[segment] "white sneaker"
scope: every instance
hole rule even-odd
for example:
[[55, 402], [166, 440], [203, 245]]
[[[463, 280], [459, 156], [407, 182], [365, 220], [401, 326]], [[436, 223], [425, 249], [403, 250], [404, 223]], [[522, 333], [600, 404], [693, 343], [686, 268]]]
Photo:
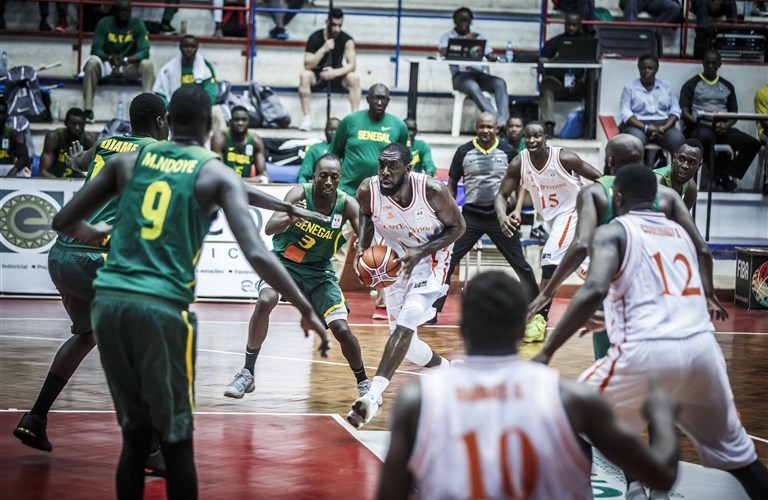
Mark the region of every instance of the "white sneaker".
[[250, 393], [254, 391], [255, 387], [255, 383], [253, 375], [244, 367], [241, 371], [236, 374], [232, 382], [225, 388], [224, 395], [228, 397], [237, 398], [243, 398], [245, 393]]
[[379, 405], [372, 394], [368, 393], [356, 399], [352, 406], [352, 410], [347, 415], [347, 419], [351, 425], [358, 429], [371, 421], [378, 411]]
[[[372, 383], [370, 380], [367, 379], [357, 384], [357, 388], [359, 393], [359, 397], [363, 397], [365, 395], [370, 391]], [[377, 403], [380, 407], [383, 403], [383, 397], [379, 395]]]
[[311, 116], [307, 115], [305, 116], [304, 116], [302, 121], [300, 125], [299, 126], [299, 130], [305, 131], [309, 131], [313, 129], [312, 128]]

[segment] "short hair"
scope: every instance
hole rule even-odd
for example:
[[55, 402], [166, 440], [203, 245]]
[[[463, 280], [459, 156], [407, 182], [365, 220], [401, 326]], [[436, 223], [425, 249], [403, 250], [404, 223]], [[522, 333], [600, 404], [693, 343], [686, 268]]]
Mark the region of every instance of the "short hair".
[[315, 172], [322, 161], [330, 161], [338, 164], [341, 169], [341, 159], [337, 155], [330, 153], [326, 153], [318, 158], [315, 163], [313, 167]]
[[624, 166], [616, 175], [614, 182], [614, 187], [616, 191], [621, 193], [629, 206], [642, 202], [653, 202], [656, 196], [658, 183], [655, 173], [649, 168], [642, 164], [637, 163]]
[[713, 54], [717, 56], [718, 60], [722, 60], [722, 57], [719, 51], [713, 48], [710, 48], [704, 52], [703, 57], [702, 55], [702, 60], [708, 56], [708, 55]]
[[194, 85], [185, 85], [176, 90], [172, 95], [169, 106], [169, 113], [172, 125], [175, 127], [206, 124], [210, 119], [212, 111], [210, 98], [206, 92], [200, 86]]
[[247, 108], [245, 106], [241, 105], [236, 105], [230, 109], [230, 115], [234, 115], [234, 113], [240, 111], [244, 112], [248, 114], [249, 112]]
[[650, 53], [646, 53], [638, 57], [638, 64], [639, 64], [646, 60], [650, 60], [654, 62], [657, 67], [659, 66], [659, 58], [654, 55]]
[[[700, 140], [695, 138], [687, 138], [681, 146], [684, 145], [697, 149], [703, 154], [704, 150], [704, 147]], [[679, 147], [678, 150], [679, 152]]]
[[329, 19], [341, 19], [344, 17], [343, 10], [340, 8], [334, 8], [330, 10], [329, 15]]
[[462, 311], [460, 323], [461, 334], [472, 353], [506, 350], [514, 353], [514, 348], [523, 336], [528, 298], [521, 284], [504, 271], [488, 271], [477, 274], [467, 285], [462, 298]]
[[475, 18], [471, 9], [465, 6], [463, 6], [458, 8], [453, 12], [453, 19], [455, 20], [461, 13], [465, 13], [469, 15], [471, 20]]
[[65, 117], [65, 123], [71, 119], [69, 118], [81, 118], [85, 119], [86, 115], [85, 116], [85, 111], [81, 108], [76, 107], [72, 107], [66, 112]]
[[525, 127], [525, 125], [527, 125], [523, 116], [519, 113], [511, 113], [506, 123], [510, 123], [508, 122], [513, 119], [517, 119], [521, 121]]
[[167, 108], [164, 101], [158, 96], [152, 93], [142, 93], [135, 97], [130, 103], [129, 112], [131, 127], [133, 131], [146, 131], [152, 128], [158, 116], [165, 118]]
[[401, 161], [405, 165], [411, 164], [411, 154], [409, 149], [404, 145], [400, 143], [390, 143], [384, 147], [381, 151], [380, 156], [386, 153], [392, 153], [396, 154], [399, 161]]
[[546, 131], [546, 127], [544, 123], [538, 120], [532, 120], [525, 124], [525, 128], [529, 127], [530, 126], [536, 126], [540, 127]]
[[191, 39], [195, 42], [199, 44], [199, 42], [197, 38], [194, 35], [190, 34], [186, 34], [182, 36], [180, 40], [180, 43], [186, 39]]

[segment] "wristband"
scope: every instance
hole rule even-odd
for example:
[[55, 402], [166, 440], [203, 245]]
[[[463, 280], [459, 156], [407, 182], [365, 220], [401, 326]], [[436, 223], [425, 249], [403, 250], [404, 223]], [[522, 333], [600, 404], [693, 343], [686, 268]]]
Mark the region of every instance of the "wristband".
[[123, 64], [124, 66], [128, 64], [128, 59], [127, 57], [123, 57]]

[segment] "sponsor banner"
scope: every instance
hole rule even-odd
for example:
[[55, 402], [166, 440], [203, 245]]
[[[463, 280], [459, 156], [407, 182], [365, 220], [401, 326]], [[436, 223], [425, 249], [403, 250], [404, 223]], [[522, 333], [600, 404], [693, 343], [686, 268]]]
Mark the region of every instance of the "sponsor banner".
[[[81, 179], [0, 179], [0, 294], [58, 294], [48, 274], [47, 263], [48, 251], [55, 242], [56, 234], [50, 227], [53, 218], [83, 184]], [[258, 276], [243, 257], [223, 214], [219, 213], [212, 224], [203, 246], [197, 269], [197, 296], [212, 298], [255, 298]], [[263, 227], [273, 212], [251, 207], [251, 214], [267, 250], [272, 248], [271, 238], [265, 234]], [[266, 193], [282, 199], [293, 185], [277, 185], [259, 186]]]

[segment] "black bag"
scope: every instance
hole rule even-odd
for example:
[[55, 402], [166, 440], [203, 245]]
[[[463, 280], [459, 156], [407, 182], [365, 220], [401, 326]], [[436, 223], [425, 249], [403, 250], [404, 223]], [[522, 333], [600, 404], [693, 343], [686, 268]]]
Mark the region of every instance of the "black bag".
[[251, 99], [255, 106], [260, 110], [263, 120], [262, 127], [269, 128], [287, 128], [290, 124], [291, 119], [290, 115], [277, 95], [270, 87], [264, 87], [253, 81], [249, 86], [249, 91]]
[[116, 135], [124, 135], [130, 133], [132, 130], [130, 122], [126, 120], [121, 120], [116, 118], [109, 121], [102, 130], [99, 135], [97, 141]]
[[307, 147], [318, 142], [316, 139], [293, 139], [263, 138], [265, 151], [266, 162], [281, 166], [290, 165], [301, 165]]
[[[227, 9], [226, 5], [223, 10], [222, 21], [222, 31], [224, 36], [231, 37], [245, 37], [247, 34], [247, 23], [246, 12], [242, 11]], [[239, 1], [225, 3], [227, 5], [231, 6], [244, 7], [246, 2]]]
[[8, 73], [6, 83], [6, 95], [5, 99], [8, 105], [8, 115], [21, 115], [25, 117], [31, 122], [50, 122], [52, 117], [50, 109], [50, 95], [40, 88], [37, 71], [30, 66], [19, 66], [11, 69]]

